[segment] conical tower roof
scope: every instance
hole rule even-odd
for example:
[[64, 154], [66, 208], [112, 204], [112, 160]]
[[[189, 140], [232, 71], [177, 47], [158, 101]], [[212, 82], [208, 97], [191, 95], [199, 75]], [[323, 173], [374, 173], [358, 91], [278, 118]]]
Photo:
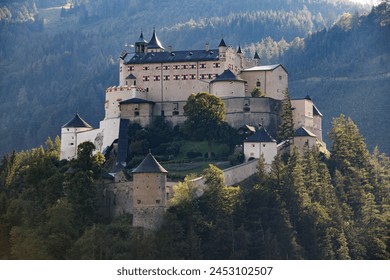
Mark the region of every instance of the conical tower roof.
[[161, 166], [151, 153], [148, 153], [148, 154], [138, 167], [133, 170], [132, 173], [168, 173], [168, 171]]
[[237, 52], [238, 54], [242, 54], [242, 51], [240, 46], [239, 45]]
[[80, 117], [78, 113], [77, 113], [73, 118], [61, 127], [65, 128], [72, 128], [79, 127], [92, 128], [92, 126], [90, 125]]
[[219, 47], [227, 47], [227, 46], [223, 38], [222, 38], [220, 42]]
[[258, 54], [256, 50], [254, 57], [254, 59], [260, 59], [259, 55]]
[[153, 30], [153, 34], [151, 39], [148, 43], [147, 47], [149, 48], [147, 49], [164, 49], [164, 48], [161, 43], [157, 37], [155, 30]]
[[147, 42], [144, 38], [144, 37], [142, 30], [139, 38], [136, 42], [137, 43], [147, 43]]

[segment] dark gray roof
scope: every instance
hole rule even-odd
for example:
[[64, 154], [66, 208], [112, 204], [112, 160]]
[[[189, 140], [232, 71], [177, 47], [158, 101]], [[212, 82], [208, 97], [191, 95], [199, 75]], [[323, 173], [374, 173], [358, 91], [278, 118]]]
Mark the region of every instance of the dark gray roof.
[[305, 128], [303, 127], [301, 127], [295, 131], [295, 137], [316, 137], [316, 135], [309, 131]]
[[258, 54], [256, 50], [254, 57], [254, 59], [260, 59], [259, 55]]
[[92, 128], [92, 126], [90, 125], [80, 117], [78, 113], [77, 113], [73, 118], [61, 127], [65, 128], [70, 127], [74, 128], [75, 127], [79, 127]]
[[242, 51], [240, 46], [239, 45], [237, 52], [238, 53], [242, 54]]
[[169, 52], [164, 52], [142, 53], [136, 54], [131, 58], [124, 64], [132, 64], [155, 63], [166, 63], [185, 62], [208, 61], [218, 61], [219, 57], [219, 51], [215, 49], [210, 51], [202, 50], [175, 51]]
[[148, 43], [147, 48], [150, 49], [164, 49], [164, 48], [158, 38], [157, 38], [155, 30], [153, 30], [153, 34], [151, 39]]
[[142, 30], [139, 38], [135, 43], [147, 43], [147, 42], [144, 38]]
[[220, 42], [219, 47], [226, 47], [227, 46], [223, 38], [222, 38]]
[[222, 74], [218, 75], [219, 76], [210, 82], [227, 81], [239, 81], [243, 82], [245, 81], [241, 79], [236, 76], [230, 69], [226, 69]]
[[244, 142], [276, 142], [276, 140], [271, 136], [270, 135], [264, 127], [261, 127], [260, 129], [256, 131], [253, 135], [249, 136]]
[[136, 78], [132, 73], [130, 74], [125, 78], [128, 79], [136, 79]]
[[129, 99], [119, 102], [121, 104], [132, 104], [149, 103], [154, 104], [154, 102], [139, 98], [132, 98], [130, 99]]
[[132, 171], [132, 173], [168, 173], [168, 171], [163, 168], [157, 161], [150, 152], [137, 168]]

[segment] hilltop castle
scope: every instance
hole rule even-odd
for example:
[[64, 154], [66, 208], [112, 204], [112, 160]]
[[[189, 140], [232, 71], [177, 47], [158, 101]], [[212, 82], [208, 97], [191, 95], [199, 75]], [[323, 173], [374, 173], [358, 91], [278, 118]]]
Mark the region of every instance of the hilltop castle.
[[[110, 87], [106, 90], [105, 105], [105, 117], [100, 123], [99, 128], [93, 128], [77, 115], [62, 127], [61, 136], [61, 154], [60, 158], [70, 160], [76, 156], [78, 145], [83, 142], [90, 141], [95, 144], [97, 150], [104, 152], [117, 140], [119, 146], [127, 144], [120, 142], [120, 132], [126, 129], [129, 122], [137, 122], [144, 126], [149, 125], [155, 116], [162, 116], [174, 126], [184, 121], [183, 108], [190, 94], [200, 92], [209, 92], [221, 98], [225, 104], [227, 109], [226, 118], [228, 123], [235, 128], [239, 128], [248, 125], [256, 126], [261, 123], [270, 135], [275, 138], [281, 109], [281, 101], [288, 86], [288, 74], [286, 70], [281, 64], [271, 65], [260, 65], [260, 59], [257, 53], [249, 60], [240, 48], [236, 49], [228, 46], [222, 38], [217, 48], [211, 49], [207, 42], [202, 50], [185, 50], [175, 51], [169, 46], [167, 51], [161, 43], [154, 30], [149, 42], [145, 40], [142, 31], [139, 38], [134, 45], [135, 49], [133, 55], [124, 50], [119, 57], [119, 85]], [[294, 122], [297, 129], [304, 126], [307, 137], [315, 138], [315, 142], [322, 142], [322, 115], [310, 99], [306, 98], [299, 100], [291, 100], [294, 108]], [[262, 97], [252, 97], [252, 92], [256, 88]], [[125, 159], [120, 157], [118, 161], [124, 163]]]
[[[322, 115], [309, 97], [291, 101], [296, 132], [295, 137], [288, 142], [276, 143], [275, 138], [280, 120], [281, 102], [288, 88], [288, 73], [281, 64], [271, 65], [261, 65], [259, 57], [257, 53], [249, 60], [240, 47], [236, 48], [228, 47], [222, 38], [217, 48], [211, 49], [207, 42], [202, 50], [188, 50], [174, 51], [171, 46], [166, 50], [158, 38], [154, 30], [150, 42], [146, 41], [142, 33], [134, 45], [134, 53], [122, 52], [119, 58], [119, 85], [110, 87], [106, 90], [105, 105], [105, 116], [98, 128], [93, 128], [77, 114], [61, 128], [61, 159], [69, 160], [76, 157], [78, 144], [89, 141], [95, 144], [96, 150], [104, 153], [114, 147], [117, 151], [117, 164], [125, 167], [128, 146], [127, 129], [130, 122], [136, 122], [145, 127], [153, 122], [154, 118], [160, 116], [173, 125], [183, 123], [185, 119], [183, 107], [191, 93], [208, 92], [221, 98], [226, 106], [226, 120], [233, 127], [247, 130], [249, 136], [243, 143], [246, 164], [225, 171], [227, 182], [234, 184], [256, 172], [256, 162], [250, 160], [264, 155], [266, 165], [271, 163], [278, 152], [285, 152], [295, 145], [302, 152], [305, 146], [311, 147], [315, 146], [326, 147], [322, 140]], [[133, 214], [133, 225], [151, 229], [158, 229], [170, 192], [166, 180], [166, 171], [155, 159], [152, 155], [148, 154], [142, 163], [133, 172], [133, 182], [128, 181], [122, 172], [115, 172], [108, 174], [104, 184], [104, 205], [106, 216], [111, 218], [125, 212]]]

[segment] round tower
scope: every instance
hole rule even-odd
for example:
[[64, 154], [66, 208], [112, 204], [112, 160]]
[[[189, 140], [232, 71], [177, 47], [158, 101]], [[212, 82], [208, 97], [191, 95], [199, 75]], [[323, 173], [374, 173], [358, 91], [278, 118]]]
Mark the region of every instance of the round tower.
[[77, 148], [79, 144], [77, 140], [77, 133], [87, 131], [94, 128], [81, 118], [78, 113], [72, 118], [72, 119], [62, 126], [61, 133], [61, 143], [60, 160], [66, 159], [67, 160], [71, 160], [77, 156]]
[[219, 51], [219, 57], [221, 61], [226, 61], [226, 54], [227, 46], [223, 38], [222, 38], [218, 47]]
[[151, 230], [155, 230], [160, 227], [166, 206], [166, 178], [167, 172], [156, 160], [150, 152], [137, 168], [132, 171], [133, 175], [133, 226], [140, 227]]

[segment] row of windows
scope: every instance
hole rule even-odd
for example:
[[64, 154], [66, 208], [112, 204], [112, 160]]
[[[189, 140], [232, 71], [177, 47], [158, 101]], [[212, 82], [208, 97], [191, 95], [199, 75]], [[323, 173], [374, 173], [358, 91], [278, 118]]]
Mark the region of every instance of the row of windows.
[[[184, 64], [182, 65], [173, 65], [172, 68], [173, 69], [177, 70], [182, 69], [195, 69], [197, 68], [197, 64]], [[205, 69], [207, 68], [207, 64], [205, 63], [200, 63], [199, 65], [199, 69]], [[215, 68], [219, 68], [221, 67], [220, 63], [213, 63], [212, 67]], [[170, 70], [171, 65], [166, 65], [162, 67], [163, 70]], [[129, 71], [134, 71], [136, 67], [132, 66], [128, 66], [127, 69]], [[143, 66], [142, 69], [143, 70], [145, 71], [150, 70], [150, 66]], [[155, 70], [161, 70], [161, 67], [162, 66], [157, 66], [156, 65]], [[122, 67], [120, 67], [120, 71], [122, 71]]]
[[[180, 75], [172, 75], [172, 79], [175, 80], [195, 80], [197, 79], [197, 75], [195, 74], [184, 74]], [[161, 75], [157, 75], [153, 76], [153, 81], [161, 81], [161, 77], [164, 81], [168, 81], [171, 80], [171, 75], [167, 75], [159, 76]], [[212, 79], [216, 77], [216, 74], [200, 74], [199, 77], [199, 79]], [[150, 76], [143, 76], [142, 80], [145, 81], [150, 81]]]

